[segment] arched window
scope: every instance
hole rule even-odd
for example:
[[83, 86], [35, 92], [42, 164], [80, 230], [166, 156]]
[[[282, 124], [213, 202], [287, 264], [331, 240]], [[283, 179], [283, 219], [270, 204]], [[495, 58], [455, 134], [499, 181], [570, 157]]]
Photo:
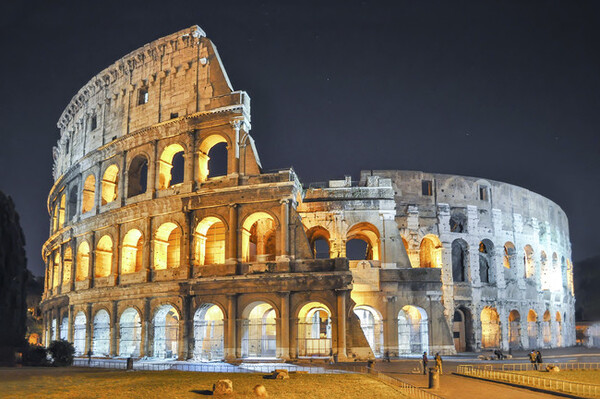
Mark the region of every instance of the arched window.
[[211, 304], [204, 304], [198, 308], [194, 316], [194, 359], [200, 361], [212, 361], [224, 359], [224, 316], [222, 311], [217, 305]]
[[95, 192], [95, 177], [92, 173], [85, 179], [82, 195], [82, 208], [81, 212], [86, 213], [90, 211], [94, 208]]
[[79, 187], [75, 186], [70, 191], [68, 204], [67, 211], [68, 216], [67, 218], [70, 222], [76, 214], [77, 210], [77, 202], [78, 188]]
[[527, 320], [528, 339], [529, 343], [529, 348], [532, 349], [537, 347], [538, 337], [537, 339], [538, 332], [537, 319], [537, 315], [534, 310], [530, 309], [528, 313]]
[[99, 278], [109, 276], [112, 270], [113, 243], [111, 237], [107, 235], [103, 235], [98, 242], [96, 249], [95, 264], [95, 277]]
[[482, 339], [481, 344], [482, 348], [498, 348], [500, 345], [500, 325], [499, 316], [496, 308], [490, 307], [485, 307], [481, 313]]
[[76, 314], [74, 319], [73, 328], [74, 326], [73, 342], [75, 350], [75, 355], [83, 355], [85, 351], [86, 333], [86, 326], [87, 322], [85, 314], [81, 311]]
[[123, 239], [122, 253], [121, 270], [123, 274], [138, 272], [142, 269], [143, 245], [142, 233], [136, 229], [132, 229], [127, 232]]
[[525, 274], [525, 278], [530, 278], [534, 276], [535, 274], [535, 268], [534, 253], [533, 249], [530, 245], [526, 245], [524, 248], [524, 254]]
[[92, 351], [95, 356], [108, 356], [110, 352], [110, 319], [109, 314], [106, 310], [102, 309], [95, 314], [93, 325], [93, 332]]
[[330, 258], [330, 243], [329, 245], [330, 236], [329, 231], [323, 227], [319, 226], [315, 226], [307, 230], [306, 234], [313, 254], [316, 259], [325, 259]]
[[354, 312], [359, 319], [362, 331], [371, 349], [376, 357], [382, 357], [384, 348], [383, 343], [383, 325], [382, 318], [376, 310], [372, 307], [363, 305], [355, 307]]
[[183, 160], [184, 148], [179, 144], [171, 144], [164, 149], [159, 160], [159, 189], [165, 189], [183, 182]]
[[73, 259], [72, 250], [70, 246], [66, 246], [63, 255], [63, 276], [62, 283], [65, 284], [69, 283], [71, 281], [72, 265]]
[[[203, 140], [200, 146], [200, 152], [198, 155], [199, 169], [199, 179], [201, 182], [205, 181], [210, 177], [217, 176], [221, 174], [227, 174], [228, 170], [227, 165], [227, 154], [225, 154], [224, 165], [223, 164], [223, 153], [222, 155], [223, 147], [227, 152], [227, 142], [225, 138], [219, 135], [211, 135]], [[211, 157], [216, 157], [211, 163]], [[215, 151], [211, 150], [215, 147]], [[218, 144], [223, 143], [223, 146]]]
[[468, 248], [467, 243], [461, 239], [457, 239], [452, 242], [452, 264], [453, 282], [462, 282], [466, 281], [467, 277], [467, 261], [468, 257], [467, 248]]
[[224, 223], [219, 219], [215, 217], [206, 217], [197, 225], [194, 233], [195, 243], [195, 254], [196, 264], [200, 265], [221, 264], [225, 263], [225, 237], [226, 233]]
[[60, 197], [60, 199], [58, 207], [58, 228], [60, 228], [64, 227], [65, 223], [66, 200], [66, 194], [63, 192]]
[[312, 302], [303, 306], [300, 311], [298, 317], [298, 356], [308, 356], [327, 357], [331, 352], [331, 312], [327, 306], [319, 302]]
[[274, 308], [266, 302], [256, 302], [247, 306], [243, 313], [242, 336], [242, 358], [258, 358], [267, 357], [272, 358], [276, 357], [276, 344], [277, 340], [276, 333], [276, 314]]
[[154, 247], [154, 270], [161, 270], [175, 268], [179, 267], [180, 263], [181, 241], [181, 229], [174, 223], [168, 222], [161, 225], [157, 230], [155, 234]]
[[440, 241], [438, 237], [434, 235], [425, 236], [421, 242], [419, 254], [421, 268], [441, 268], [441, 252], [442, 246]]
[[148, 170], [148, 159], [143, 155], [137, 155], [130, 164], [128, 171], [127, 193], [127, 197], [130, 198], [141, 194], [146, 192], [147, 188]]
[[52, 280], [53, 284], [52, 283], [53, 288], [57, 288], [60, 283], [60, 272], [61, 266], [60, 255], [58, 251], [54, 251], [53, 262], [53, 270], [52, 274], [53, 276]]
[[520, 313], [516, 310], [512, 310], [509, 314], [509, 347], [513, 349], [521, 347], [521, 333], [520, 335], [521, 326]]
[[450, 226], [450, 231], [456, 233], [465, 233], [467, 230], [467, 221], [468, 221], [467, 217], [462, 209], [452, 209], [450, 218], [449, 222]]
[[242, 248], [243, 258], [245, 262], [264, 261], [271, 261], [275, 260], [276, 250], [276, 228], [275, 221], [271, 215], [265, 212], [255, 212], [249, 216], [244, 220], [242, 234]]
[[511, 242], [506, 242], [504, 246], [503, 266], [507, 269], [511, 268], [514, 262], [514, 259], [516, 252], [514, 244]]
[[178, 354], [179, 326], [180, 317], [177, 311], [173, 306], [167, 304], [159, 307], [156, 312], [153, 322], [154, 326], [154, 357], [163, 358], [176, 358]]
[[118, 190], [119, 170], [117, 166], [113, 164], [107, 168], [103, 175], [101, 187], [101, 202], [103, 206], [113, 201], [117, 198], [118, 194]]
[[428, 319], [426, 311], [419, 307], [407, 305], [400, 310], [398, 317], [398, 333], [399, 355], [406, 355], [412, 354], [417, 355], [422, 353], [428, 351], [429, 336], [428, 335]]
[[83, 281], [88, 278], [89, 270], [89, 259], [90, 251], [89, 244], [84, 241], [79, 246], [77, 251], [76, 274], [76, 281]]
[[[364, 259], [369, 260], [380, 260], [379, 237], [380, 237], [378, 229], [373, 225], [367, 222], [363, 222], [355, 225], [348, 231], [346, 241], [346, 256], [352, 260], [360, 260]], [[356, 244], [350, 242], [355, 240], [361, 241], [365, 244], [354, 245]]]
[[141, 332], [141, 321], [139, 313], [135, 308], [127, 308], [121, 315], [119, 322], [120, 335], [119, 346], [119, 356], [124, 357], [140, 357]]
[[479, 245], [479, 263], [480, 281], [483, 283], [489, 283], [493, 281], [491, 281], [493, 266], [493, 244], [488, 240], [482, 240]]

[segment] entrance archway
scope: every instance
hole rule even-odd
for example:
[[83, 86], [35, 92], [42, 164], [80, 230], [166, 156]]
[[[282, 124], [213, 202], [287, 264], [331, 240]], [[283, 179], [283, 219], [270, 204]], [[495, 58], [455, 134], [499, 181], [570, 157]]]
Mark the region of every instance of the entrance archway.
[[521, 332], [520, 334], [521, 326], [520, 313], [516, 310], [512, 310], [509, 314], [509, 319], [508, 317], [509, 325], [509, 347], [512, 349], [518, 349], [521, 345]]
[[140, 357], [141, 332], [141, 320], [138, 311], [133, 308], [127, 308], [121, 315], [119, 323], [120, 329], [119, 356], [130, 357]]
[[180, 317], [176, 309], [171, 305], [166, 304], [159, 307], [156, 313], [153, 321], [154, 327], [154, 352], [153, 356], [159, 358], [176, 358], [178, 354], [179, 326]]
[[242, 337], [242, 357], [247, 358], [276, 358], [276, 314], [274, 308], [269, 304], [265, 302], [257, 302], [248, 306], [244, 313]]
[[428, 319], [427, 314], [424, 309], [415, 306], [407, 305], [402, 308], [398, 315], [398, 335], [399, 355], [416, 355], [428, 351]]
[[86, 317], [84, 313], [80, 311], [75, 317], [74, 322], [74, 331], [73, 342], [75, 351], [75, 355], [83, 355], [85, 351], [86, 331]]
[[529, 349], [533, 349], [537, 347], [538, 340], [537, 337], [538, 335], [537, 316], [536, 312], [530, 309], [528, 313], [527, 320], [528, 339]]
[[93, 330], [92, 353], [96, 356], [109, 356], [110, 350], [110, 319], [109, 314], [106, 310], [102, 309], [95, 314], [93, 325]]
[[481, 341], [481, 348], [498, 348], [500, 345], [500, 330], [499, 317], [498, 313], [496, 309], [492, 307], [485, 307], [481, 313], [481, 326], [482, 330]]
[[312, 302], [303, 306], [298, 315], [298, 356], [325, 357], [331, 356], [331, 312], [327, 306], [319, 302]]
[[200, 361], [212, 361], [224, 359], [224, 316], [222, 311], [217, 305], [211, 304], [204, 304], [198, 308], [194, 316], [194, 359]]
[[378, 312], [372, 307], [363, 305], [355, 307], [354, 312], [358, 317], [360, 321], [361, 328], [375, 356], [380, 358], [383, 354], [383, 324], [382, 319]]

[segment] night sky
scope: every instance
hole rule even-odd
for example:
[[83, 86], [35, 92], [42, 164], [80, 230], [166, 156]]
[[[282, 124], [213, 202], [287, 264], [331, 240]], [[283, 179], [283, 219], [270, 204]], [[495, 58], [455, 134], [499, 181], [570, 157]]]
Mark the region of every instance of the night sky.
[[600, 142], [600, 2], [568, 1], [396, 1], [392, 2], [342, 1], [262, 2], [247, 1], [122, 1], [116, 2], [3, 1], [0, 7], [0, 190], [14, 197], [26, 238], [29, 267], [35, 274], [44, 274], [40, 248], [48, 234], [47, 195], [52, 184], [52, 149], [60, 135], [55, 123], [72, 97], [90, 78], [126, 54], [155, 39], [198, 23], [216, 45], [235, 90], [246, 90], [252, 98], [252, 132], [265, 170], [293, 166], [304, 183], [351, 176], [357, 181], [360, 169], [405, 169], [483, 177], [519, 185], [552, 199], [568, 214], [575, 261], [599, 254]]

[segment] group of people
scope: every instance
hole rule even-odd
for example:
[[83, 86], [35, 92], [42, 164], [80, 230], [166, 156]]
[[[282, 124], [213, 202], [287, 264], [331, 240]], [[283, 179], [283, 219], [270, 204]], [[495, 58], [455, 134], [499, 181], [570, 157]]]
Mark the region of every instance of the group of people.
[[532, 364], [534, 369], [537, 371], [543, 362], [542, 355], [540, 351], [538, 350], [532, 350], [529, 354], [530, 361]]
[[[442, 359], [439, 353], [439, 352], [437, 352], [434, 358], [436, 365], [435, 367], [441, 376], [442, 372]], [[424, 376], [427, 372], [427, 367], [428, 361], [427, 352], [424, 352], [423, 355], [422, 359], [423, 369]]]

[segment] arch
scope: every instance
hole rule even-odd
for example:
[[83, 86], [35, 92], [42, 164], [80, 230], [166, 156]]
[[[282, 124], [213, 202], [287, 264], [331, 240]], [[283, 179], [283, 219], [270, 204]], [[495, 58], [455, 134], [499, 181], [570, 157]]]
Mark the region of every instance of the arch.
[[399, 355], [417, 355], [429, 351], [428, 317], [426, 311], [418, 306], [406, 305], [400, 311], [398, 315], [398, 335]]
[[195, 246], [195, 259], [197, 265], [221, 264], [225, 263], [225, 246], [226, 230], [225, 225], [219, 218], [212, 216], [203, 218], [196, 227], [194, 232]]
[[537, 347], [538, 339], [537, 313], [531, 308], [528, 312], [527, 320], [528, 342], [530, 350]]
[[[211, 150], [215, 146], [220, 143], [226, 143], [228, 149], [229, 146], [226, 138], [218, 134], [214, 134], [209, 136], [202, 141], [200, 145], [200, 152], [198, 155], [198, 162], [199, 178], [201, 182], [206, 181], [210, 175], [209, 164], [210, 158], [209, 154]], [[226, 173], [229, 173], [228, 169]]]
[[479, 244], [479, 267], [480, 279], [481, 283], [492, 283], [493, 258], [493, 251], [494, 247], [492, 242], [487, 239], [483, 239]]
[[377, 310], [370, 306], [364, 305], [360, 305], [354, 307], [354, 312], [359, 319], [361, 328], [370, 347], [376, 357], [382, 357], [384, 352], [383, 337], [383, 321], [381, 316]]
[[64, 192], [60, 195], [60, 199], [58, 203], [58, 219], [57, 217], [58, 224], [57, 228], [61, 228], [65, 226], [65, 222], [66, 200], [66, 195]]
[[86, 331], [87, 319], [84, 312], [80, 311], [76, 315], [74, 319], [73, 330], [74, 328], [73, 342], [75, 350], [75, 355], [83, 355], [85, 351], [86, 335]]
[[54, 288], [58, 287], [60, 283], [60, 278], [59, 280], [60, 274], [61, 264], [60, 255], [58, 250], [56, 250], [55, 252], [54, 250], [53, 263], [52, 261], [53, 266], [52, 271], [52, 287]]
[[94, 208], [95, 196], [95, 188], [96, 180], [94, 174], [89, 174], [84, 183], [82, 194], [82, 201], [81, 212], [82, 214], [86, 213], [90, 211]]
[[228, 169], [228, 147], [226, 142], [222, 142], [214, 145], [209, 151], [207, 155], [208, 161], [208, 173], [207, 178], [211, 178], [216, 177], [223, 176], [227, 175]]
[[464, 352], [472, 349], [473, 345], [472, 338], [472, 319], [470, 310], [464, 307], [460, 307], [455, 309], [453, 317], [453, 332], [455, 348], [457, 352]]
[[521, 324], [520, 313], [516, 310], [511, 310], [509, 314], [508, 320], [509, 324], [509, 348], [516, 349], [521, 347]]
[[121, 248], [122, 255], [121, 264], [121, 273], [126, 274], [138, 272], [142, 269], [143, 249], [143, 239], [141, 231], [134, 229], [130, 229], [123, 238], [122, 250]]
[[557, 311], [555, 315], [556, 329], [556, 337], [557, 335], [556, 343], [558, 347], [562, 346], [562, 319], [561, 315], [559, 311]]
[[526, 278], [530, 278], [534, 276], [535, 274], [535, 269], [534, 252], [532, 246], [528, 244], [529, 245], [525, 245], [524, 250], [525, 277]]
[[427, 234], [422, 240], [420, 246], [419, 255], [421, 268], [441, 268], [441, 254], [442, 246], [441, 242], [437, 236], [432, 234]]
[[141, 333], [141, 320], [139, 312], [135, 308], [131, 307], [124, 310], [121, 315], [119, 321], [119, 356], [126, 357], [140, 357]]
[[67, 245], [64, 250], [63, 255], [63, 262], [62, 283], [65, 284], [69, 283], [71, 280], [72, 269], [73, 257], [71, 246]]
[[329, 231], [325, 228], [321, 226], [314, 226], [309, 229], [305, 231], [308, 239], [311, 250], [315, 259], [322, 259], [331, 258], [330, 239], [330, 235]]
[[145, 155], [141, 154], [135, 156], [131, 162], [127, 174], [127, 197], [130, 198], [145, 193], [147, 189], [148, 171], [148, 159]]
[[277, 336], [276, 329], [276, 313], [274, 308], [267, 302], [258, 301], [250, 304], [246, 307], [243, 313], [244, 317], [242, 323], [242, 358], [272, 358], [276, 357], [276, 340]]
[[504, 245], [503, 266], [507, 269], [511, 269], [514, 263], [514, 259], [516, 252], [514, 244], [511, 242], [506, 242]]
[[118, 194], [119, 168], [115, 164], [111, 164], [105, 171], [102, 179], [101, 186], [101, 204], [105, 205], [113, 201], [117, 198]]
[[277, 236], [275, 219], [268, 213], [260, 211], [252, 214], [245, 218], [242, 227], [242, 248], [243, 260], [247, 262], [262, 261], [271, 261], [275, 260], [276, 246], [276, 240]]
[[200, 361], [209, 361], [222, 360], [224, 357], [224, 315], [222, 309], [218, 306], [210, 302], [199, 307], [194, 314], [194, 359]]
[[452, 209], [451, 212], [449, 222], [450, 227], [450, 231], [456, 233], [467, 233], [468, 219], [463, 209]]
[[54, 341], [58, 339], [57, 332], [57, 319], [53, 318], [51, 322], [51, 341]]
[[480, 316], [482, 332], [481, 339], [481, 348], [498, 348], [500, 345], [500, 322], [498, 313], [496, 309], [497, 308], [486, 306], [482, 311]]
[[156, 230], [154, 242], [154, 264], [153, 266], [155, 270], [162, 270], [180, 267], [181, 237], [181, 230], [178, 225], [172, 222], [168, 222], [163, 224]]
[[67, 209], [67, 220], [70, 221], [73, 219], [76, 214], [77, 210], [78, 194], [78, 188], [79, 187], [75, 186], [70, 189], [68, 204]]
[[[162, 152], [159, 161], [159, 180], [158, 189], [165, 189], [177, 184], [182, 183], [183, 169], [181, 171], [174, 169], [174, 161], [176, 160], [176, 156], [183, 156], [184, 150], [183, 145], [176, 143], [167, 146]], [[172, 179], [174, 176], [181, 177], [181, 181]]]
[[352, 240], [360, 240], [366, 242], [366, 249], [364, 259], [369, 260], [380, 260], [380, 254], [379, 241], [380, 235], [378, 229], [373, 224], [366, 222], [361, 222], [352, 226], [349, 230], [346, 236], [346, 245], [347, 249], [346, 252], [348, 257], [348, 242]]
[[77, 251], [76, 272], [76, 281], [83, 281], [87, 279], [89, 274], [89, 268], [90, 250], [89, 245], [86, 240], [80, 243]]
[[111, 237], [108, 235], [104, 235], [98, 242], [96, 249], [94, 271], [95, 269], [95, 277], [99, 278], [109, 276], [112, 270], [113, 244]]
[[542, 335], [543, 337], [544, 346], [550, 346], [552, 342], [551, 321], [551, 316], [549, 310], [546, 310], [543, 315]]
[[180, 316], [175, 307], [169, 304], [165, 304], [158, 307], [153, 318], [154, 334], [154, 352], [153, 356], [159, 358], [175, 358], [178, 356], [179, 324]]
[[93, 332], [92, 351], [95, 356], [108, 356], [110, 352], [110, 317], [108, 312], [104, 309], [100, 309], [95, 314], [93, 322]]
[[66, 316], [64, 316], [61, 321], [60, 328], [60, 337], [58, 337], [62, 340], [68, 340], [68, 328], [69, 324], [68, 317]]
[[465, 240], [461, 239], [457, 239], [452, 242], [452, 273], [454, 282], [465, 282], [467, 279], [467, 275], [468, 249], [468, 245]]
[[331, 311], [326, 305], [320, 302], [311, 302], [302, 306], [299, 311], [298, 316], [298, 356], [305, 357], [326, 357], [330, 356], [332, 350], [331, 331]]

